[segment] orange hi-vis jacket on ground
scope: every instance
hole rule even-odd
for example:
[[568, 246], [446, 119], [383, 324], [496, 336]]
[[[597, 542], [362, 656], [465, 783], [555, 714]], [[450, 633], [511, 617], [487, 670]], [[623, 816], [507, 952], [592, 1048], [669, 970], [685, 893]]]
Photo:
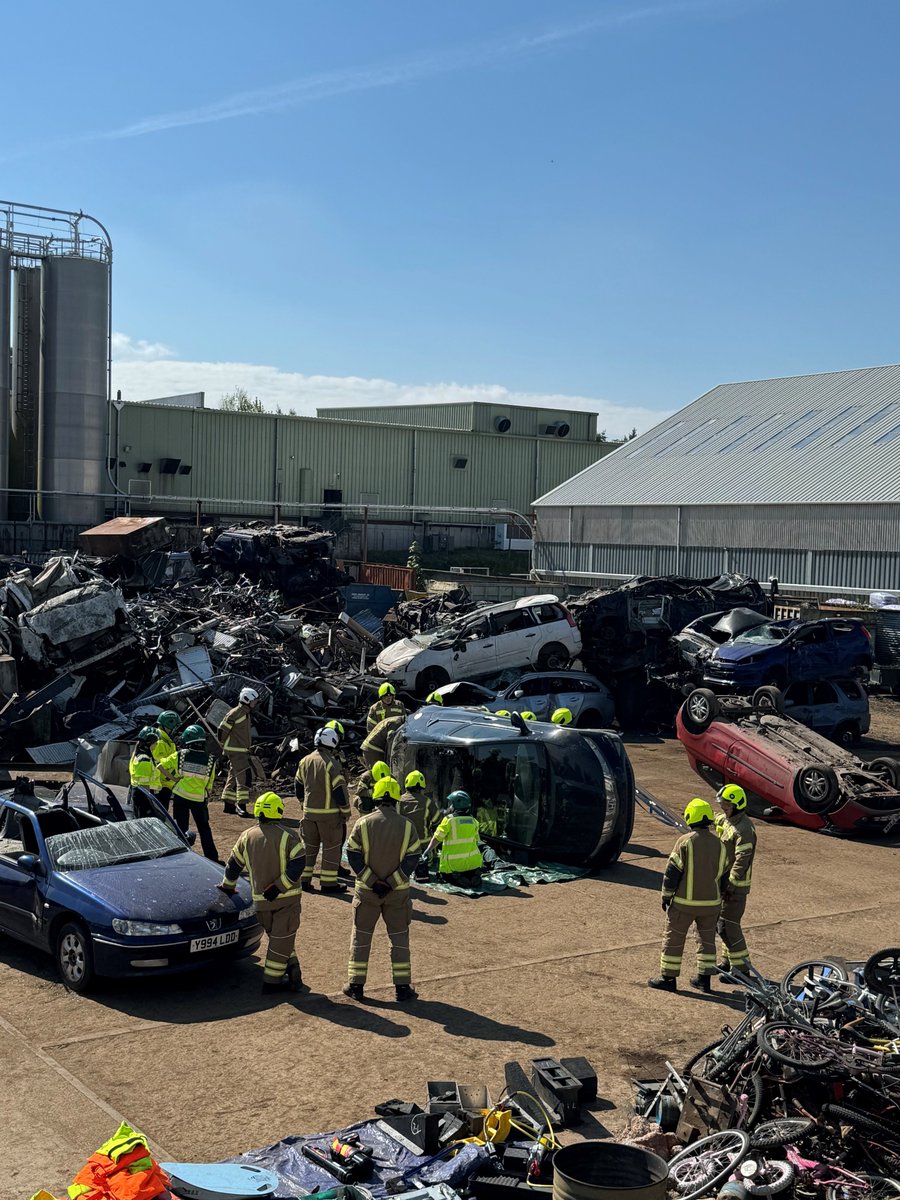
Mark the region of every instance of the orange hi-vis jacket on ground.
[[114, 1136], [105, 1143], [89, 1159], [68, 1189], [69, 1200], [155, 1200], [159, 1197], [169, 1197], [169, 1179], [151, 1156], [144, 1136], [123, 1122]]

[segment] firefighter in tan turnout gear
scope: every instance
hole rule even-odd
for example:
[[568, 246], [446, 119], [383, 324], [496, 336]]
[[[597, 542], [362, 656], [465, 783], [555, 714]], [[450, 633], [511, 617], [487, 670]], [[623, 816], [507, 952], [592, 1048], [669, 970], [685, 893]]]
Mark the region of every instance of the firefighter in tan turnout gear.
[[707, 801], [694, 797], [685, 808], [684, 817], [690, 831], [678, 840], [669, 857], [663, 879], [662, 907], [668, 918], [662, 952], [660, 976], [647, 981], [651, 988], [675, 992], [681, 968], [686, 937], [692, 925], [696, 925], [697, 949], [697, 975], [689, 981], [704, 992], [711, 991], [711, 978], [716, 968], [716, 928], [722, 901], [722, 887], [728, 873], [728, 857], [725, 847], [716, 835], [713, 810]]
[[729, 868], [718, 925], [718, 932], [725, 949], [724, 961], [718, 965], [720, 970], [741, 969], [749, 965], [749, 953], [742, 927], [742, 923], [751, 884], [752, 868], [756, 850], [757, 838], [754, 826], [746, 812], [747, 798], [743, 788], [735, 784], [728, 784], [720, 789], [716, 798], [722, 811], [715, 819], [716, 831], [726, 850]]
[[251, 716], [259, 698], [258, 694], [253, 688], [245, 687], [240, 691], [238, 704], [228, 711], [219, 727], [218, 735], [229, 764], [229, 769], [222, 795], [225, 812], [250, 818], [247, 806], [250, 800], [253, 771], [250, 755], [252, 743]]
[[306, 863], [303, 874], [303, 890], [313, 891], [312, 880], [317, 858], [321, 847], [320, 889], [324, 893], [343, 892], [347, 887], [338, 877], [345, 826], [350, 813], [349, 796], [340, 759], [336, 753], [339, 741], [338, 732], [325, 726], [315, 733], [314, 750], [300, 761], [295, 779], [296, 796], [303, 803], [302, 834], [306, 849]]
[[263, 993], [273, 992], [288, 988], [296, 992], [306, 991], [295, 949], [296, 935], [300, 924], [301, 902], [300, 878], [304, 865], [304, 845], [297, 833], [281, 824], [284, 808], [281, 798], [273, 792], [266, 792], [257, 799], [253, 809], [259, 825], [245, 830], [232, 850], [226, 865], [221, 891], [233, 895], [241, 873], [248, 875], [258, 919], [269, 938], [263, 973]]
[[400, 797], [399, 783], [390, 776], [380, 779], [374, 789], [375, 810], [359, 819], [348, 841], [347, 858], [357, 878], [353, 903], [353, 930], [348, 968], [348, 981], [343, 993], [355, 1000], [363, 1000], [373, 933], [379, 918], [383, 918], [390, 939], [392, 975], [397, 1001], [414, 1000], [417, 995], [411, 985], [410, 939], [409, 934], [412, 912], [410, 878], [419, 859], [421, 847], [412, 822], [400, 814], [396, 807]]
[[391, 717], [408, 716], [404, 703], [396, 697], [396, 690], [393, 684], [384, 681], [380, 686], [378, 692], [378, 698], [370, 707], [367, 712], [366, 731], [369, 735], [380, 722]]

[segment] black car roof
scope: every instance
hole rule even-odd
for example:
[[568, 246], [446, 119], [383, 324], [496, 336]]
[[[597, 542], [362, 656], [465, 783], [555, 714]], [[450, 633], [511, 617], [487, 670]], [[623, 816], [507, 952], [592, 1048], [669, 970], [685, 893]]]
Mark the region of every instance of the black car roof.
[[473, 742], [516, 742], [528, 736], [542, 740], [575, 733], [579, 737], [576, 731], [544, 722], [528, 722], [529, 735], [522, 734], [517, 727], [512, 725], [509, 718], [497, 716], [493, 714], [474, 712], [470, 709], [427, 706], [409, 717], [402, 728], [406, 736], [420, 743], [427, 742], [464, 745]]

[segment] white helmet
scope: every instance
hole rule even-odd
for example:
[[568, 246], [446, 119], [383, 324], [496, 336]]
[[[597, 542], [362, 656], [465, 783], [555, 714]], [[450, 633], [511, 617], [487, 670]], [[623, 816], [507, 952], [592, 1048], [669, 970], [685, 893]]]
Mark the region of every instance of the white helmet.
[[239, 694], [239, 702], [242, 703], [249, 704], [258, 700], [259, 696], [258, 692], [252, 688], [248, 687], [244, 687]]
[[339, 736], [336, 730], [325, 727], [318, 730], [315, 735], [314, 742], [316, 747], [321, 746], [332, 749], [336, 749], [339, 743]]

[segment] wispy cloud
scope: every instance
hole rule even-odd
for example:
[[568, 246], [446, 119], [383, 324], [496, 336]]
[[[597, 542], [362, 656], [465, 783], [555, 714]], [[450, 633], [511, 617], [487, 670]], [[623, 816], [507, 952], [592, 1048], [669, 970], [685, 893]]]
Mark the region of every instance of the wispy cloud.
[[288, 110], [346, 94], [397, 87], [474, 68], [489, 66], [555, 49], [580, 38], [642, 22], [734, 6], [739, 0], [673, 0], [669, 3], [640, 5], [532, 33], [495, 39], [407, 59], [351, 69], [319, 73], [267, 87], [239, 92], [204, 105], [152, 115], [114, 129], [86, 135], [86, 141], [127, 139], [172, 130]]
[[598, 412], [600, 427], [611, 437], [626, 435], [634, 427], [643, 432], [669, 414], [586, 396], [511, 390], [499, 384], [463, 384], [452, 382], [412, 384], [377, 378], [312, 375], [283, 371], [268, 365], [237, 362], [190, 362], [170, 358], [168, 348], [161, 347], [163, 353], [141, 352], [140, 347], [154, 348], [160, 345], [119, 334], [114, 336], [113, 389], [121, 389], [125, 400], [136, 401], [169, 395], [205, 391], [208, 406], [217, 407], [223, 395], [241, 386], [270, 410], [294, 411], [299, 415], [314, 415], [318, 405], [323, 407], [437, 403], [451, 401], [483, 401], [502, 404], [525, 404], [543, 408]]

